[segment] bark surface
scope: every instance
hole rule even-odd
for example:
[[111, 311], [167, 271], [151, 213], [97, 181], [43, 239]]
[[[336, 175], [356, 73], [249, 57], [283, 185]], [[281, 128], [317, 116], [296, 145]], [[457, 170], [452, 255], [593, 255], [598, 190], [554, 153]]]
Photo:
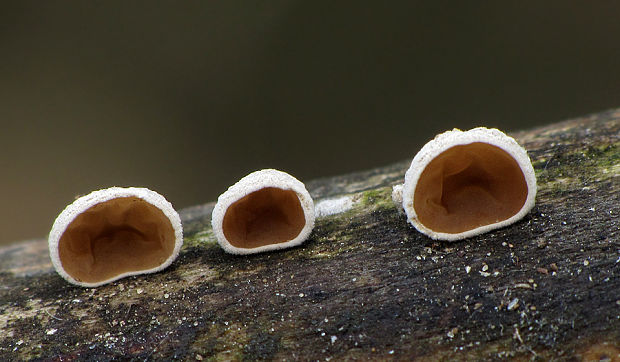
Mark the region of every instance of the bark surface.
[[399, 208], [391, 201], [391, 187], [402, 182], [409, 160], [365, 172], [312, 181], [305, 184], [317, 202], [348, 197], [353, 206], [347, 211], [319, 218], [310, 239], [299, 248], [250, 256], [226, 255], [217, 245], [209, 224], [213, 203], [181, 210], [186, 239], [180, 257], [165, 272], [129, 278], [95, 289], [71, 286], [55, 273], [49, 260], [46, 239], [28, 241], [0, 248], [0, 359], [105, 360], [116, 358], [201, 360], [286, 359], [370, 359], [471, 360], [507, 358], [553, 360], [620, 358], [620, 110], [612, 110], [511, 135], [527, 149], [536, 170], [539, 188], [536, 206], [524, 219], [506, 228], [457, 242], [435, 242], [411, 228]]

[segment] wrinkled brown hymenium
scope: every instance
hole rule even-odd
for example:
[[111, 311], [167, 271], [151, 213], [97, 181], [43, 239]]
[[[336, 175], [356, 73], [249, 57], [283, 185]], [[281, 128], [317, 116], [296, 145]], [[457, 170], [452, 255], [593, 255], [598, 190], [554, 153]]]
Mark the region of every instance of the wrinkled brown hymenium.
[[223, 232], [229, 243], [235, 247], [242, 248], [253, 248], [290, 241], [298, 235], [305, 225], [305, 215], [298, 197], [294, 191], [271, 187], [266, 187], [247, 195], [230, 205], [227, 209], [223, 219]]
[[525, 203], [528, 192], [526, 181], [520, 167], [513, 157], [498, 147], [486, 143], [477, 142], [469, 144], [451, 147], [432, 160], [421, 174], [414, 195], [414, 207], [419, 220], [426, 227], [436, 232], [451, 233], [458, 233], [505, 220], [517, 213]]
[[161, 265], [173, 252], [175, 245], [175, 233], [169, 220], [160, 209], [139, 198], [133, 197], [123, 197], [96, 204], [76, 217], [63, 234], [59, 242], [59, 255], [64, 270], [76, 280], [91, 283], [103, 281], [126, 272], [149, 270]]

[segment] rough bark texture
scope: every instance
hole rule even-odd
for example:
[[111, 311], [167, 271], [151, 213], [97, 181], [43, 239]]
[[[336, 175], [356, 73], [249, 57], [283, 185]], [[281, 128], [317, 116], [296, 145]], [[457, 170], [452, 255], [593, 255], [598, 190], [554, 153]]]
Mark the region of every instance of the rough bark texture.
[[153, 359], [370, 359], [471, 360], [508, 358], [558, 360], [620, 358], [620, 109], [513, 134], [527, 149], [536, 169], [539, 186], [536, 206], [523, 220], [506, 228], [458, 242], [435, 242], [412, 229], [390, 198], [391, 186], [402, 182], [408, 161], [373, 170], [310, 182], [306, 184], [316, 201], [350, 194], [355, 202], [351, 210], [319, 219], [310, 239], [299, 248], [250, 256], [226, 255], [217, 245], [209, 227], [212, 203], [181, 210], [185, 228], [185, 245], [180, 256], [168, 270], [155, 274], [129, 278], [95, 289], [75, 287], [65, 282], [51, 269], [45, 240], [28, 241], [0, 249], [0, 360], [24, 359], [105, 360], [114, 358]]

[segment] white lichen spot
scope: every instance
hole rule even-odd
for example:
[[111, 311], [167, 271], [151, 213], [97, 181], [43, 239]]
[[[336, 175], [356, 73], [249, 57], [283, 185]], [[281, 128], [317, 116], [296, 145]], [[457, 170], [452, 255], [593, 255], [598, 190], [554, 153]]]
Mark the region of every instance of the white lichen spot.
[[46, 330], [46, 334], [48, 335], [52, 335], [56, 333], [57, 331], [57, 329], [54, 328]]
[[508, 304], [507, 309], [507, 310], [511, 310], [510, 311], [514, 310], [519, 307], [519, 299], [517, 298], [515, 298]]
[[517, 288], [528, 289], [533, 289], [533, 288], [530, 284], [526, 283], [518, 283], [513, 287]]
[[456, 328], [451, 329], [447, 334], [448, 337], [452, 339], [452, 338], [456, 337], [455, 336], [458, 332], [458, 328], [454, 327]]
[[331, 342], [332, 344], [336, 342], [337, 338], [337, 336], [331, 336]]
[[341, 213], [345, 212], [349, 210], [353, 207], [353, 200], [351, 196], [345, 196], [334, 199], [326, 199], [320, 201], [315, 204], [315, 216], [318, 218]]

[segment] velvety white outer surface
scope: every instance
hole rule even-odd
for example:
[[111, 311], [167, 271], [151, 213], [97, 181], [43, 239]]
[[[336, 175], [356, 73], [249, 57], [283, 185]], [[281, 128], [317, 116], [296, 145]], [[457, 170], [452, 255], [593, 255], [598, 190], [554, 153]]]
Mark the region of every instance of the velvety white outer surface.
[[[48, 240], [51, 260], [54, 267], [59, 274], [70, 283], [86, 287], [96, 287], [129, 276], [143, 274], [152, 273], [165, 269], [175, 260], [179, 253], [183, 243], [182, 226], [180, 218], [178, 214], [170, 203], [161, 195], [146, 188], [141, 188], [131, 187], [127, 188], [117, 187], [111, 187], [111, 188], [94, 191], [89, 194], [79, 198], [65, 208], [56, 219], [52, 227]], [[123, 273], [101, 282], [91, 283], [77, 281], [66, 272], [63, 267], [59, 255], [58, 246], [61, 238], [66, 229], [77, 216], [97, 204], [118, 198], [124, 198], [126, 197], [134, 197], [139, 198], [160, 209], [169, 220], [175, 233], [175, 246], [171, 255], [167, 258], [165, 262], [155, 268], [144, 270]]]
[[[220, 195], [212, 213], [212, 229], [221, 247], [227, 252], [234, 254], [249, 254], [287, 248], [302, 244], [309, 236], [314, 226], [315, 218], [314, 206], [313, 201], [304, 184], [292, 176], [284, 172], [272, 169], [264, 169], [252, 173], [246, 176], [230, 187], [227, 191]], [[251, 193], [267, 187], [271, 187], [294, 191], [299, 199], [305, 218], [305, 225], [298, 235], [293, 239], [289, 241], [252, 248], [241, 248], [233, 246], [226, 238], [223, 231], [223, 221], [226, 211], [230, 205]]]
[[393, 202], [398, 205], [402, 205], [403, 197], [402, 193], [403, 193], [403, 184], [393, 185], [391, 197]]
[[[535, 173], [530, 160], [525, 149], [518, 144], [513, 138], [496, 129], [491, 129], [480, 127], [463, 132], [457, 129], [440, 134], [426, 144], [415, 156], [405, 176], [402, 193], [402, 204], [410, 223], [419, 231], [434, 239], [451, 241], [462, 239], [480, 234], [512, 224], [525, 216], [534, 205], [537, 188]], [[436, 232], [428, 228], [419, 222], [413, 203], [416, 186], [421, 174], [431, 161], [441, 153], [454, 146], [471, 144], [477, 142], [486, 143], [500, 148], [505, 151], [515, 159], [522, 171], [527, 185], [528, 195], [521, 209], [514, 215], [508, 219], [459, 233], [450, 233]]]

